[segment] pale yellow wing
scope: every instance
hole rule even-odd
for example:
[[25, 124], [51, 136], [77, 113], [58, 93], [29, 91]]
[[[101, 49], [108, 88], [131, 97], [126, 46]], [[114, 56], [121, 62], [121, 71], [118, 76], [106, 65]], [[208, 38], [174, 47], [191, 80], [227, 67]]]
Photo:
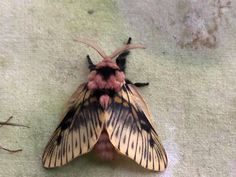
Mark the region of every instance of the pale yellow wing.
[[86, 84], [82, 84], [72, 96], [69, 101], [63, 116], [62, 120], [56, 129], [46, 147], [44, 151], [42, 159], [44, 167], [49, 168], [58, 167], [66, 164], [75, 158], [90, 151], [96, 143], [102, 131], [104, 122], [102, 118], [103, 114], [97, 99], [89, 89], [88, 91]]
[[106, 128], [111, 142], [116, 149], [121, 153], [127, 156], [132, 159], [143, 167], [150, 170], [159, 171], [163, 171], [167, 166], [167, 156], [165, 151], [153, 126], [151, 115], [147, 108], [146, 104], [141, 96], [138, 92], [134, 85], [126, 84], [121, 90], [114, 98], [108, 110], [110, 116], [106, 122]]

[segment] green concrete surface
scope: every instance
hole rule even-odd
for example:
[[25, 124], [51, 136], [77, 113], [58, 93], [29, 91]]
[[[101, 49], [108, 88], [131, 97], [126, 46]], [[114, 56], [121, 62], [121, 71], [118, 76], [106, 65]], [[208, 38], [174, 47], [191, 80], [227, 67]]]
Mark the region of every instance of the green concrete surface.
[[[90, 0], [1, 0], [0, 5], [0, 121], [5, 121], [9, 116], [14, 116], [13, 122], [29, 125], [31, 129], [5, 126], [0, 128], [0, 145], [11, 149], [22, 148], [22, 152], [10, 154], [0, 149], [0, 177], [103, 177], [107, 176], [138, 177], [149, 177], [153, 176], [170, 177], [236, 177], [236, 10], [236, 0], [208, 0], [204, 1], [184, 0], [149, 0], [145, 1], [141, 0]], [[168, 153], [169, 163], [167, 170], [162, 173], [152, 173], [141, 168], [131, 161], [122, 157], [111, 163], [102, 163], [91, 155], [84, 156], [61, 168], [47, 170], [42, 167], [41, 158], [43, 150], [58, 122], [64, 106], [67, 100], [79, 84], [85, 81], [88, 73], [86, 55], [90, 54], [92, 59], [97, 62], [101, 59], [93, 50], [84, 45], [73, 41], [77, 36], [97, 41], [108, 54], [119, 47], [131, 36], [134, 43], [139, 43], [144, 45], [148, 48], [144, 50], [134, 50], [128, 59], [127, 68], [127, 77], [133, 81], [146, 81], [151, 82], [149, 86], [140, 90], [146, 100], [155, 119], [157, 130]]]

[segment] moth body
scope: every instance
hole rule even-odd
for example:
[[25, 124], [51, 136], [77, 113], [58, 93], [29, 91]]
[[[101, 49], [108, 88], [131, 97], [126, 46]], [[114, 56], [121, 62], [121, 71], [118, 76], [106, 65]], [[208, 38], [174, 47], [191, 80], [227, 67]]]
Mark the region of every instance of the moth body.
[[[144, 168], [155, 171], [163, 171], [167, 166], [167, 156], [164, 148], [161, 143], [154, 127], [152, 117], [144, 100], [137, 88], [148, 85], [148, 83], [133, 83], [125, 78], [125, 63], [130, 49], [141, 48], [145, 47], [138, 45], [130, 44], [132, 38], [129, 38], [127, 44], [116, 50], [109, 56], [98, 46], [87, 41], [79, 40], [78, 41], [86, 44], [93, 48], [102, 56], [103, 60], [95, 65], [92, 61], [89, 56], [87, 56], [90, 72], [86, 83], [81, 84], [69, 100], [68, 104], [64, 113], [61, 121], [54, 132], [44, 151], [42, 160], [44, 167], [51, 168], [63, 166], [79, 156], [94, 150], [102, 160], [114, 160], [117, 155], [121, 154], [128, 157]], [[111, 60], [116, 57], [115, 61]]]
[[[119, 66], [113, 61], [109, 58], [108, 59], [104, 59], [96, 65], [95, 69], [91, 71], [88, 77], [88, 88], [96, 93], [96, 92], [101, 94], [97, 94], [97, 98], [99, 102], [103, 109], [107, 109], [113, 96], [115, 92], [119, 92], [121, 88], [125, 82], [125, 76], [124, 72], [120, 70]], [[94, 149], [100, 159], [106, 161], [113, 160], [116, 156], [116, 151], [110, 141], [110, 140], [105, 128], [101, 134], [97, 142], [94, 147]]]

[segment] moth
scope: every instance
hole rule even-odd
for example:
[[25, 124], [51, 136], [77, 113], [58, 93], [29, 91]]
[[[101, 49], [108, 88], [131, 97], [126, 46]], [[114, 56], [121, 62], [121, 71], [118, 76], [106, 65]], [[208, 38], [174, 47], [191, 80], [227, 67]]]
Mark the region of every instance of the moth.
[[[13, 117], [14, 116], [10, 116], [6, 121], [2, 122], [0, 122], [0, 127], [7, 125], [8, 126], [17, 126], [29, 128], [28, 126], [20, 124], [12, 123], [10, 123], [10, 121]], [[0, 149], [7, 151], [11, 153], [14, 153], [22, 151], [22, 149], [16, 149], [14, 150], [3, 147], [0, 145]]]
[[81, 42], [95, 49], [104, 60], [95, 65], [88, 54], [87, 57], [90, 72], [88, 76], [88, 81], [80, 85], [68, 101], [66, 108], [62, 116], [62, 119], [45, 148], [42, 158], [42, 163], [45, 168], [51, 168], [63, 166], [77, 157], [94, 150], [102, 160], [112, 160], [116, 158], [117, 154], [122, 154], [133, 160], [138, 164], [147, 169], [155, 171], [164, 171], [167, 166], [167, 156], [164, 148], [159, 139], [159, 137], [154, 128], [154, 124], [149, 110], [143, 98], [136, 87], [142, 87], [148, 85], [148, 83], [133, 83], [125, 78], [125, 73], [126, 59], [131, 49], [144, 48], [144, 46], [131, 44], [131, 38], [129, 38], [127, 43], [122, 47], [116, 50], [109, 56], [96, 44], [86, 40], [79, 39], [74, 41]]

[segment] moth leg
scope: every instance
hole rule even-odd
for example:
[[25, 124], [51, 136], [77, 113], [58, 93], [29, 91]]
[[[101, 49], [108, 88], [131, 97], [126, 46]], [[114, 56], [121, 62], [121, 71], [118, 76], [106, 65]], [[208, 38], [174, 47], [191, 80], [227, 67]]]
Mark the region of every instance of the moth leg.
[[127, 79], [124, 81], [128, 84], [132, 84], [136, 86], [137, 87], [144, 87], [149, 85], [149, 83], [148, 82], [144, 83], [133, 83], [129, 80]]
[[[118, 65], [121, 70], [121, 71], [125, 71], [125, 66], [126, 68], [125, 64], [126, 66], [126, 58], [129, 54], [131, 52], [127, 51], [125, 51], [119, 55], [116, 59], [116, 64]], [[127, 44], [127, 45], [131, 43], [132, 38], [130, 36], [129, 38], [126, 44]]]
[[89, 55], [87, 55], [87, 59], [89, 66], [90, 71], [91, 70], [95, 69], [96, 66], [92, 61]]
[[137, 87], [144, 87], [149, 85], [149, 83], [147, 82], [145, 83], [135, 83], [133, 84]]

